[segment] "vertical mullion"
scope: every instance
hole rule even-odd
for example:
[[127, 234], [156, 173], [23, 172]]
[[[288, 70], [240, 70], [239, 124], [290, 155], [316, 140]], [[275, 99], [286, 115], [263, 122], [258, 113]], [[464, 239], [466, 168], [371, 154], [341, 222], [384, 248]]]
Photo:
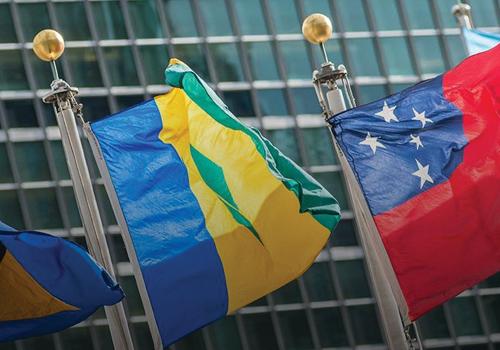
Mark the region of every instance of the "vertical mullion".
[[147, 83], [145, 75], [144, 68], [142, 62], [140, 58], [139, 50], [137, 45], [135, 32], [131, 21], [129, 9], [127, 0], [120, 0], [120, 4], [124, 18], [125, 25], [128, 37], [131, 43], [131, 47], [133, 56], [134, 63], [137, 71], [139, 82], [143, 88], [144, 92], [144, 97], [148, 100], [151, 96], [147, 89]]
[[240, 337], [240, 342], [242, 346], [242, 350], [253, 350], [250, 347], [248, 340], [248, 336], [247, 336], [245, 327], [244, 326], [243, 318], [240, 312], [241, 311], [237, 311], [234, 316], [236, 321], [237, 327]]
[[110, 109], [112, 113], [116, 113], [118, 110], [118, 105], [116, 99], [111, 90], [112, 86], [111, 79], [108, 73], [107, 65], [100, 42], [100, 38], [97, 29], [96, 23], [93, 15], [92, 2], [89, 0], [84, 0], [84, 4], [87, 21], [91, 35], [93, 41], [95, 45], [96, 55], [97, 57], [99, 70], [105, 87], [107, 91], [107, 98]]
[[241, 30], [240, 29], [235, 8], [234, 7], [233, 0], [225, 0], [226, 5], [228, 9], [229, 16], [233, 32], [236, 37], [236, 42], [238, 46], [238, 53], [240, 57], [240, 60], [246, 80], [250, 83], [250, 92], [251, 100], [259, 126], [263, 134], [265, 137], [268, 131], [264, 128], [263, 117], [258, 101], [257, 94], [255, 87], [254, 80], [255, 80], [251, 71], [249, 53], [247, 49], [246, 44], [242, 40]]
[[[299, 154], [302, 162], [301, 166], [306, 168], [310, 165], [302, 133], [299, 127], [297, 119], [297, 114], [294, 101], [293, 100], [288, 80], [288, 76], [281, 51], [278, 45], [277, 32], [271, 14], [271, 9], [267, 0], [261, 0], [262, 7], [264, 12], [264, 19], [269, 31], [271, 35], [271, 44], [277, 65], [279, 77], [284, 82], [285, 98], [290, 113], [293, 117], [294, 127], [293, 125], [294, 132], [298, 146]], [[288, 6], [296, 6], [292, 4]]]
[[202, 16], [201, 9], [199, 4], [199, 0], [189, 0], [192, 8], [196, 27], [197, 27], [199, 35], [202, 41], [202, 47], [205, 55], [209, 76], [211, 80], [215, 90], [220, 96], [220, 91], [218, 81], [218, 76], [215, 67], [215, 65], [207, 40], [208, 35], [203, 21]]
[[[333, 19], [337, 24], [338, 29], [339, 27], [339, 37], [340, 45], [344, 59], [347, 61], [342, 63], [348, 68], [353, 67], [352, 62], [351, 56], [347, 47], [347, 40], [345, 37], [345, 29], [340, 15], [338, 15], [339, 11], [339, 8], [336, 1], [332, 0], [329, 0], [330, 7], [333, 13]], [[360, 93], [359, 86], [353, 82], [352, 87], [355, 93], [358, 98], [360, 97]], [[311, 46], [309, 43], [309, 47]], [[351, 77], [352, 80], [352, 74]]]
[[443, 303], [443, 308], [446, 324], [448, 328], [450, 335], [450, 337], [453, 343], [453, 348], [456, 350], [460, 350], [460, 346], [459, 346], [457, 337], [454, 325], [453, 318], [451, 313], [449, 304], [445, 303], [444, 305]]
[[286, 348], [283, 334], [279, 320], [278, 313], [276, 309], [273, 297], [271, 294], [269, 294], [265, 296], [265, 297], [269, 307], [271, 319], [277, 342], [278, 348], [278, 350], [286, 350]]
[[168, 26], [168, 22], [166, 18], [165, 10], [165, 6], [164, 5], [163, 0], [155, 0], [160, 22], [164, 35], [167, 39], [167, 47], [168, 55], [173, 58], [174, 54], [173, 46], [171, 43], [172, 35], [170, 30]]
[[[54, 29], [61, 32], [61, 30], [53, 1], [54, 0], [47, 0], [47, 7], [50, 21]], [[74, 81], [71, 70], [70, 70], [68, 62], [65, 55], [62, 55], [59, 59], [62, 65], [63, 75], [64, 73], [64, 79], [71, 85], [73, 85]], [[64, 37], [64, 33], [60, 34]]]
[[478, 313], [481, 326], [484, 334], [486, 335], [487, 339], [488, 350], [494, 350], [494, 346], [491, 335], [491, 330], [489, 326], [488, 322], [484, 308], [484, 305], [480, 296], [479, 290], [479, 286], [476, 285], [472, 290], [474, 300]]
[[389, 83], [390, 83], [388, 71], [387, 66], [380, 41], [380, 38], [376, 27], [374, 18], [367, 0], [362, 0], [364, 10], [365, 10], [366, 17], [369, 31], [373, 33], [374, 37], [373, 38], [375, 45], [375, 54], [379, 64], [379, 66], [382, 76], [386, 78], [387, 82], [385, 86], [385, 95], [389, 94]]
[[410, 54], [410, 58], [414, 69], [419, 80], [422, 80], [422, 71], [419, 63], [417, 58], [415, 45], [413, 37], [410, 33], [410, 29], [409, 24], [407, 13], [403, 5], [402, 0], [396, 0], [398, 13], [400, 17], [403, 29], [406, 33]]
[[442, 48], [444, 48], [443, 53], [443, 57], [445, 62], [445, 66], [446, 70], [450, 69], [452, 66], [452, 64], [449, 53], [449, 48], [446, 40], [445, 39], [445, 34], [443, 33], [443, 29], [436, 4], [434, 0], [427, 0], [429, 4], [431, 10], [431, 14], [436, 28], [438, 39]]

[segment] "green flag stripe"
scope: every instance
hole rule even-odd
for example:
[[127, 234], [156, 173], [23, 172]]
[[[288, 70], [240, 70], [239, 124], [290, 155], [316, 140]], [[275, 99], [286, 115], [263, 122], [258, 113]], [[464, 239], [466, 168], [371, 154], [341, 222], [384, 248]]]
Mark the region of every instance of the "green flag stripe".
[[234, 200], [234, 199], [226, 182], [223, 169], [196, 149], [196, 148], [190, 145], [191, 155], [199, 171], [202, 178], [205, 182], [217, 195], [223, 202], [237, 222], [249, 229], [252, 233], [259, 241], [262, 245], [262, 242], [256, 230], [248, 219], [243, 216]]
[[166, 83], [174, 87], [182, 88], [191, 99], [210, 116], [219, 123], [226, 127], [243, 132], [250, 137], [259, 153], [266, 161], [271, 172], [290, 190], [298, 197], [301, 212], [310, 212], [317, 221], [328, 229], [332, 229], [340, 219], [340, 209], [335, 199], [311, 176], [305, 172], [277, 149], [255, 129], [245, 126], [232, 114], [212, 89], [187, 66], [182, 64], [174, 64], [169, 66], [165, 72]]

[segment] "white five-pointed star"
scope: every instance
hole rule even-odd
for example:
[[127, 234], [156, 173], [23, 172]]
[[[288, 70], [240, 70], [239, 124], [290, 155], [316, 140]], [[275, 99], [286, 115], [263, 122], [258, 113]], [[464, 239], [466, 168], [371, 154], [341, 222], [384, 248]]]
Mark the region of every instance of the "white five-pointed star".
[[416, 120], [421, 122], [422, 124], [422, 128], [425, 127], [426, 123], [428, 122], [433, 123], [433, 121], [425, 117], [425, 111], [420, 113], [418, 112], [413, 108], [414, 115], [415, 115], [412, 119], [412, 120]]
[[378, 141], [379, 137], [371, 137], [370, 133], [368, 131], [366, 138], [358, 144], [364, 145], [368, 145], [370, 147], [374, 154], [376, 153], [377, 147], [386, 148], [383, 144]]
[[418, 151], [419, 147], [424, 147], [424, 146], [420, 138], [420, 136], [415, 136], [411, 134], [410, 136], [411, 138], [410, 143], [414, 143]]
[[421, 190], [426, 181], [432, 183], [434, 182], [432, 178], [428, 175], [429, 169], [429, 165], [423, 166], [422, 165], [417, 159], [416, 161], [418, 169], [418, 170], [411, 174], [420, 178], [420, 188]]
[[381, 117], [387, 122], [390, 123], [391, 120], [393, 120], [397, 122], [399, 121], [397, 117], [395, 116], [394, 111], [396, 108], [396, 106], [392, 107], [390, 107], [388, 106], [386, 101], [384, 101], [384, 105], [382, 111], [374, 114]]

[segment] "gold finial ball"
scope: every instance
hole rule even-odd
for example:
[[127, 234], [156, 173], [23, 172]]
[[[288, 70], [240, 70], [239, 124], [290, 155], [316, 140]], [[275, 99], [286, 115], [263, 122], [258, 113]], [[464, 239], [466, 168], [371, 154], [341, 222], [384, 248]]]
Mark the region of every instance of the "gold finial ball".
[[33, 49], [35, 53], [41, 60], [46, 61], [53, 61], [59, 58], [62, 54], [65, 48], [64, 41], [63, 37], [57, 31], [50, 29], [45, 29], [36, 34], [33, 40]]
[[326, 16], [319, 13], [315, 13], [308, 16], [303, 22], [302, 27], [302, 31], [305, 38], [310, 42], [314, 44], [324, 43], [331, 37], [332, 33], [332, 23], [330, 19]]

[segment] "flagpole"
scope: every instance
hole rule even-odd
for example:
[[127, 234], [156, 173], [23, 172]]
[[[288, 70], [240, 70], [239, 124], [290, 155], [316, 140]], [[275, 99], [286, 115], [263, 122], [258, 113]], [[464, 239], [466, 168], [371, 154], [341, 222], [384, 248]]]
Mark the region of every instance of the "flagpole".
[[[370, 212], [348, 162], [332, 133], [335, 152], [340, 162], [348, 189], [348, 193], [352, 204], [361, 244], [365, 257], [375, 299], [378, 306], [382, 329], [389, 349], [398, 350], [413, 349], [413, 341], [409, 335], [408, 328], [404, 329], [398, 305], [406, 305], [395, 276], [377, 230], [375, 226]], [[336, 114], [346, 110], [344, 95], [345, 92], [350, 108], [355, 107], [356, 103], [352, 92], [346, 68], [341, 64], [336, 68], [328, 59], [324, 44], [332, 35], [332, 25], [328, 17], [320, 14], [312, 14], [304, 20], [302, 30], [306, 39], [314, 44], [319, 44], [322, 50], [324, 61], [320, 69], [313, 72], [313, 83], [325, 120]], [[323, 86], [327, 86], [326, 99], [323, 91]], [[337, 81], [343, 86], [344, 94], [338, 85]], [[411, 323], [409, 320], [405, 320], [408, 327]]]
[[[115, 279], [114, 271], [103, 227], [84, 154], [82, 145], [76, 122], [76, 117], [83, 121], [81, 110], [83, 106], [75, 100], [78, 90], [59, 78], [55, 60], [61, 56], [64, 50], [64, 41], [60, 34], [52, 30], [47, 29], [38, 33], [33, 40], [33, 49], [35, 53], [41, 60], [50, 62], [54, 80], [51, 85], [51, 91], [43, 97], [43, 102], [53, 105], [61, 136], [62, 143], [80, 215], [83, 225], [87, 244], [92, 255], [107, 271]], [[114, 346], [116, 350], [134, 350], [133, 344], [123, 304], [121, 303], [104, 307]]]
[[466, 39], [464, 35], [464, 30], [468, 30], [473, 29], [473, 25], [471, 13], [471, 6], [467, 4], [461, 2], [461, 0], [457, 0], [457, 4], [453, 5], [452, 9], [452, 13], [456, 18], [461, 30], [461, 36], [463, 44], [468, 56], [470, 56], [471, 53], [467, 44]]

